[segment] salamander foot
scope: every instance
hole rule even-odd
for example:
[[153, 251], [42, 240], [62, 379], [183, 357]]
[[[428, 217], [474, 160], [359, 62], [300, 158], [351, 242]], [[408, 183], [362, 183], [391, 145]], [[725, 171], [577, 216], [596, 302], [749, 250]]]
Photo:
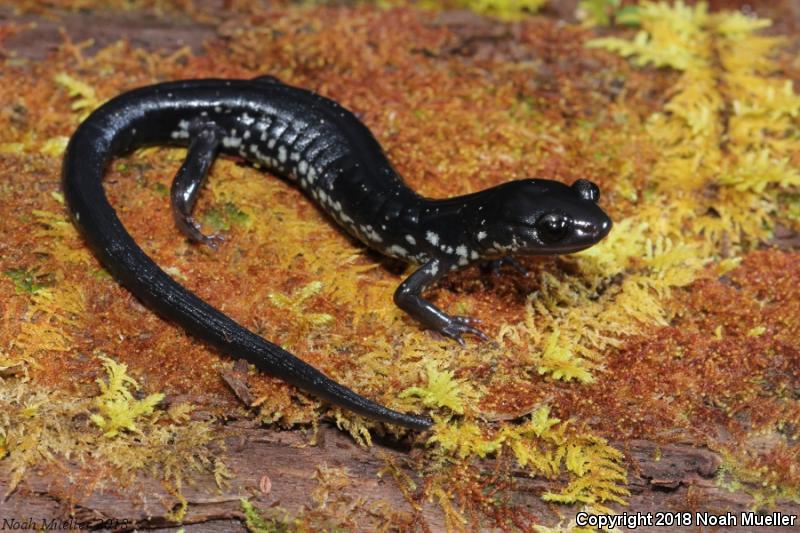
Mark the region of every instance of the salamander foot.
[[425, 326], [439, 333], [456, 341], [463, 346], [465, 345], [462, 334], [472, 334], [485, 341], [490, 337], [472, 325], [481, 323], [478, 319], [464, 316], [453, 316], [449, 315], [422, 297], [421, 293], [426, 286], [434, 282], [442, 276], [443, 272], [448, 271], [450, 265], [438, 259], [432, 259], [420, 267], [399, 285], [394, 295], [394, 301], [398, 306]]
[[178, 225], [182, 233], [191, 241], [207, 245], [213, 250], [218, 250], [219, 244], [225, 241], [225, 237], [221, 234], [217, 233], [207, 235], [202, 232], [200, 224], [193, 217], [189, 216], [187, 217], [181, 217], [181, 221]]
[[481, 324], [480, 320], [475, 318], [463, 316], [450, 316], [445, 326], [438, 330], [441, 334], [458, 342], [461, 346], [465, 346], [465, 342], [461, 334], [471, 334], [476, 336], [483, 341], [488, 341], [490, 338], [480, 330], [473, 326], [473, 324]]

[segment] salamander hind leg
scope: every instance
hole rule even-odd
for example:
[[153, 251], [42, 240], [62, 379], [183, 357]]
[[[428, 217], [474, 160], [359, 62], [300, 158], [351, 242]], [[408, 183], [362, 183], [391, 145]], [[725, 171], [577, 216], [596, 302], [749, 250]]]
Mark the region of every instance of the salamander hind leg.
[[220, 142], [220, 133], [216, 125], [208, 124], [189, 128], [189, 132], [192, 137], [188, 149], [186, 159], [178, 171], [172, 183], [170, 197], [173, 216], [178, 229], [191, 241], [206, 244], [215, 250], [220, 241], [224, 240], [222, 236], [217, 234], [209, 235], [202, 233], [200, 225], [192, 215], [193, 210], [196, 203], [203, 183], [215, 158]]
[[451, 316], [423, 298], [421, 294], [426, 287], [436, 281], [449, 269], [450, 265], [439, 259], [433, 259], [423, 265], [410, 276], [400, 284], [394, 295], [396, 305], [427, 327], [455, 340], [463, 346], [465, 343], [462, 337], [463, 334], [472, 334], [483, 340], [489, 340], [489, 337], [472, 325], [481, 323], [477, 319], [460, 316]]

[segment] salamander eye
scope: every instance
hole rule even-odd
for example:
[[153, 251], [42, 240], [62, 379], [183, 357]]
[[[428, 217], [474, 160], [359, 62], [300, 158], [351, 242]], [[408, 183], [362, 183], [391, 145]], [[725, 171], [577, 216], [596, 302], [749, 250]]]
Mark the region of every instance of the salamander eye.
[[561, 240], [567, 235], [569, 228], [569, 220], [565, 216], [555, 213], [550, 213], [541, 217], [536, 224], [537, 234], [542, 241], [548, 244], [556, 243]]

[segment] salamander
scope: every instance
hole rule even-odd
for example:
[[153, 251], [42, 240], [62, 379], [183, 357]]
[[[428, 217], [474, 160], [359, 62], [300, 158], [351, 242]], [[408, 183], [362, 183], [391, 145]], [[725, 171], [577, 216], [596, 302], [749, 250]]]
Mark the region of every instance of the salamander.
[[63, 162], [63, 192], [71, 217], [91, 249], [111, 274], [148, 307], [229, 356], [245, 359], [260, 369], [328, 402], [368, 418], [423, 431], [433, 423], [428, 416], [396, 412], [353, 392], [282, 348], [253, 333], [173, 280], [138, 246], [122, 224], [103, 191], [102, 179], [111, 160], [142, 146], [168, 144], [188, 146], [187, 155], [171, 186], [171, 207], [177, 227], [191, 241], [216, 246], [220, 236], [204, 234], [191, 214], [212, 163], [220, 152], [240, 157], [297, 185], [344, 231], [378, 252], [419, 266], [395, 291], [394, 303], [423, 325], [463, 344], [464, 333], [487, 339], [472, 317], [452, 316], [425, 299], [422, 292], [448, 272], [478, 262], [513, 260], [513, 256], [572, 253], [598, 243], [609, 231], [613, 222], [598, 205], [599, 188], [583, 178], [570, 185], [543, 179], [514, 180], [479, 192], [447, 199], [427, 199], [407, 187], [370, 131], [354, 114], [335, 102], [311, 91], [285, 84], [268, 75], [250, 80], [202, 79], [168, 82], [135, 89], [115, 97], [92, 112], [78, 127], [68, 143]]

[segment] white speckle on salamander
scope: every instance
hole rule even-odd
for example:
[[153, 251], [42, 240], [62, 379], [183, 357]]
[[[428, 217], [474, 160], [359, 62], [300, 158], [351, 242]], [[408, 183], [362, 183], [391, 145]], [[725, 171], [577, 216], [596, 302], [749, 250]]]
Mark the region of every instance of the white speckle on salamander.
[[373, 227], [370, 225], [361, 225], [359, 228], [360, 232], [369, 240], [377, 243], [383, 242], [382, 237], [378, 233], [374, 231]]
[[412, 235], [408, 234], [404, 236], [406, 240], [410, 245], [414, 246], [416, 245], [416, 241], [414, 237]]
[[223, 137], [222, 142], [223, 146], [229, 148], [236, 148], [241, 145], [242, 139], [238, 137], [232, 136], [227, 137]]
[[439, 241], [439, 236], [438, 234], [431, 231], [426, 232], [426, 240], [434, 246], [437, 246]]
[[246, 125], [248, 126], [254, 123], [256, 119], [250, 116], [246, 113], [244, 113], [241, 118], [241, 122]]
[[273, 137], [274, 138], [270, 138], [267, 144], [268, 149], [273, 149], [275, 146], [277, 142], [277, 139]]
[[281, 145], [278, 149], [278, 159], [281, 163], [285, 163], [287, 159], [287, 152], [285, 147]]
[[305, 160], [301, 160], [298, 165], [298, 170], [300, 174], [305, 175], [308, 170], [308, 164]]
[[179, 125], [178, 123], [179, 128], [183, 130], [187, 130], [189, 127], [189, 121], [185, 120], [180, 120]]
[[388, 254], [400, 257], [406, 257], [408, 254], [407, 250], [401, 246], [395, 244], [391, 246], [386, 250]]
[[425, 269], [425, 273], [431, 276], [436, 276], [438, 272], [438, 262], [433, 262], [429, 267]]
[[486, 239], [487, 234], [485, 231], [479, 231], [477, 234], [477, 240], [480, 241], [482, 241], [485, 237]]
[[245, 130], [243, 134], [243, 139], [245, 139], [245, 140], [250, 138], [251, 134], [250, 130]]
[[492, 244], [494, 249], [495, 249], [499, 252], [503, 253], [508, 252], [512, 252], [516, 249], [514, 244], [508, 245], [504, 245], [494, 241]]

